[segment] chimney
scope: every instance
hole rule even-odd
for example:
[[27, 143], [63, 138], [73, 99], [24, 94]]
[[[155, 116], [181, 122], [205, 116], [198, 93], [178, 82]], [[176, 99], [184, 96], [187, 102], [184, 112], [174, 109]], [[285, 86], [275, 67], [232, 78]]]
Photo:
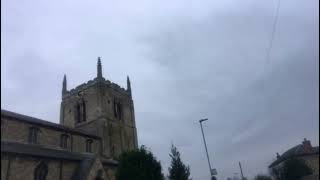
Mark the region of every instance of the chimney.
[[276, 154], [277, 159], [281, 158], [280, 157], [279, 153], [276, 153]]
[[313, 151], [312, 150], [312, 146], [310, 141], [305, 138], [304, 137], [304, 141], [302, 143], [304, 151], [309, 152]]

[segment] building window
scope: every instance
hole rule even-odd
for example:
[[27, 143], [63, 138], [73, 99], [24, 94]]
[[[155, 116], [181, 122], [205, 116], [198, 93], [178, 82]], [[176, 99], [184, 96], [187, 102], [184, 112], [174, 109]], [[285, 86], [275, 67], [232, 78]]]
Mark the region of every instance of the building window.
[[121, 120], [122, 118], [122, 107], [121, 103], [115, 100], [114, 99], [114, 104], [113, 102], [114, 106], [114, 109], [113, 107], [114, 113], [114, 117], [117, 119]]
[[80, 119], [81, 115], [81, 108], [79, 103], [77, 103], [76, 108], [76, 119], [77, 123], [81, 122], [81, 117]]
[[65, 134], [62, 134], [61, 137], [60, 146], [65, 149], [69, 148], [68, 147], [68, 143], [69, 135]]
[[30, 127], [29, 130], [29, 140], [28, 138], [29, 143], [34, 144], [38, 144], [38, 134], [40, 130], [38, 129], [40, 128], [34, 127]]
[[76, 104], [75, 113], [75, 118], [77, 123], [83, 122], [86, 121], [86, 104], [84, 100], [82, 99], [81, 101]]
[[90, 152], [92, 152], [92, 148], [93, 140], [92, 139], [88, 139], [87, 141], [86, 139], [86, 152], [92, 153]]
[[34, 174], [34, 180], [46, 180], [46, 177], [48, 173], [48, 167], [46, 163], [42, 162], [36, 167]]
[[114, 117], [117, 118], [117, 107], [115, 99], [113, 103]]
[[82, 120], [85, 121], [86, 121], [86, 104], [84, 100], [82, 100]]

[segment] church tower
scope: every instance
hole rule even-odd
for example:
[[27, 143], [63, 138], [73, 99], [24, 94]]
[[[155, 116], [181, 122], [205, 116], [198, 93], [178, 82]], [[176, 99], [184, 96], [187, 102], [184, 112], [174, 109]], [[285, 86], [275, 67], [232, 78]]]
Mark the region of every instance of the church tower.
[[[127, 88], [125, 89], [116, 84], [105, 79], [102, 74], [102, 64], [99, 56], [97, 66], [97, 77], [85, 83], [80, 85], [73, 89], [67, 91], [67, 79], [65, 74], [63, 81], [62, 98], [60, 112], [60, 124], [73, 128], [88, 132], [95, 133], [102, 138], [102, 142], [101, 155], [111, 158], [116, 158], [124, 151], [134, 149], [138, 147], [136, 126], [134, 114], [134, 107], [131, 90], [131, 84], [128, 76], [127, 79]], [[75, 139], [73, 143], [77, 143]]]

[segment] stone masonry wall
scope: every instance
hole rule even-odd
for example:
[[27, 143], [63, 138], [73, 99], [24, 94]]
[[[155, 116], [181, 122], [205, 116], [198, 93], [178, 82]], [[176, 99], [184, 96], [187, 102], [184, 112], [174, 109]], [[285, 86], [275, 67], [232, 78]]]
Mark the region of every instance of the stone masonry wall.
[[9, 162], [8, 156], [2, 155], [1, 156], [1, 180], [6, 180], [8, 170]]
[[91, 87], [81, 90], [81, 92], [76, 93], [72, 96], [68, 96], [67, 98], [63, 99], [62, 105], [63, 111], [63, 125], [65, 125], [69, 127], [74, 127], [78, 124], [76, 122], [76, 117], [75, 112], [76, 114], [76, 104], [81, 101], [84, 100], [84, 101], [86, 105], [86, 122], [93, 120], [98, 118], [99, 115], [101, 110], [99, 109], [100, 105], [100, 103], [99, 105], [100, 100], [97, 94], [97, 87], [95, 86], [91, 86]]
[[[99, 81], [94, 80], [82, 85], [81, 85], [69, 91], [64, 97], [62, 103], [62, 117], [64, 125], [65, 125], [90, 132], [95, 132], [98, 136], [102, 137], [102, 153], [107, 157], [117, 158], [122, 152], [132, 149], [137, 148], [137, 139], [134, 115], [133, 102], [128, 93], [117, 85], [107, 80]], [[84, 100], [86, 105], [86, 122], [76, 122], [75, 114], [77, 111], [75, 107], [77, 103]], [[117, 102], [121, 104], [122, 118], [120, 119], [115, 117], [114, 112], [114, 102]], [[77, 138], [73, 138], [76, 147], [82, 149], [82, 144], [78, 142]]]
[[116, 167], [106, 166], [104, 166], [105, 174], [106, 172], [106, 178], [107, 176], [106, 180], [116, 180], [116, 175], [115, 177], [116, 171]]
[[[67, 150], [77, 152], [86, 152], [86, 139], [93, 139], [92, 148], [92, 152], [98, 154], [100, 151], [100, 140], [87, 137], [88, 136], [83, 136], [69, 132], [61, 131], [47, 127], [40, 126], [13, 120], [9, 120], [1, 116], [1, 122], [4, 126], [1, 127], [1, 140], [13, 141], [23, 143], [28, 143], [29, 131], [29, 127], [37, 127], [41, 130], [38, 136], [38, 143], [46, 146], [60, 149], [61, 134], [68, 134], [69, 136], [68, 142], [68, 146]], [[70, 148], [72, 143], [72, 149]]]
[[[70, 180], [72, 175], [77, 167], [78, 162], [74, 161], [65, 161], [49, 159], [34, 158], [32, 157], [14, 155], [2, 154], [1, 165], [1, 180], [34, 180], [34, 176], [35, 170], [37, 166], [40, 162], [44, 162], [48, 165], [48, 169], [47, 180]], [[61, 170], [61, 176], [59, 175]]]
[[100, 176], [104, 179], [106, 179], [106, 174], [103, 168], [103, 165], [101, 163], [99, 158], [96, 158], [95, 161], [91, 167], [91, 168], [88, 175], [87, 180], [96, 180], [94, 179], [98, 176], [97, 175], [98, 170], [102, 170], [102, 176]]
[[78, 164], [72, 161], [64, 161], [66, 160], [60, 162], [62, 162], [62, 179], [60, 180], [70, 180], [78, 165]]

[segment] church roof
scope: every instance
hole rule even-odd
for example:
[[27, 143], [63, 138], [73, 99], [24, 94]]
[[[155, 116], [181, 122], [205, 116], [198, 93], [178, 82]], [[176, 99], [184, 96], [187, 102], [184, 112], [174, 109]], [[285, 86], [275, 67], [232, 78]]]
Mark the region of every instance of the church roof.
[[74, 160], [77, 161], [82, 160], [86, 158], [91, 158], [95, 155], [94, 154], [86, 153], [81, 153], [66, 151], [68, 150], [56, 149], [50, 148], [43, 145], [25, 144], [16, 142], [8, 141], [1, 140], [1, 153], [11, 153], [23, 155], [27, 155], [37, 157], [44, 157], [56, 159]]
[[1, 112], [1, 117], [7, 117], [14, 120], [25, 122], [38, 125], [40, 126], [44, 126], [50, 128], [56, 129], [57, 130], [70, 132], [81, 135], [91, 137], [89, 138], [94, 138], [98, 139], [102, 138], [94, 134], [77, 129], [71, 128], [58, 124], [40, 119], [24, 115], [2, 109]]
[[[12, 154], [25, 155], [35, 157], [42, 157], [55, 159], [59, 159], [75, 161], [79, 161], [79, 162], [78, 166], [71, 179], [74, 180], [85, 180], [88, 175], [96, 157], [98, 157], [94, 154], [88, 153], [84, 153], [72, 152], [60, 149], [53, 149], [42, 145], [38, 145], [26, 144], [9, 141], [1, 141], [1, 153], [8, 153]], [[114, 160], [110, 159], [100, 158], [101, 162], [104, 164], [113, 166], [117, 166], [118, 162]]]
[[307, 151], [306, 150], [303, 145], [302, 143], [291, 148], [284, 153], [275, 160], [269, 167], [270, 168], [281, 163], [282, 162], [290, 158], [295, 157], [306, 156], [310, 155], [319, 154], [319, 146], [315, 147], [311, 147], [311, 149]]

